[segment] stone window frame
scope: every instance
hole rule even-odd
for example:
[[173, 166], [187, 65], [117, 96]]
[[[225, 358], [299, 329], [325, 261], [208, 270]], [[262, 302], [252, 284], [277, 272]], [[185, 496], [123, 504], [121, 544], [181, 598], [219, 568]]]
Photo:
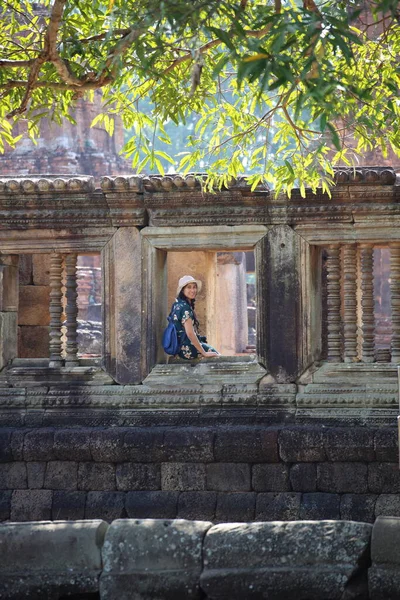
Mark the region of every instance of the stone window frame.
[[[143, 286], [143, 302], [147, 309], [143, 311], [142, 329], [144, 336], [143, 343], [145, 356], [143, 363], [144, 371], [143, 375], [147, 376], [155, 365], [166, 360], [161, 344], [162, 333], [165, 326], [167, 311], [167, 252], [204, 251], [256, 251], [256, 265], [257, 281], [262, 269], [257, 258], [257, 248], [268, 233], [270, 227], [259, 225], [223, 226], [187, 227], [146, 227], [140, 231], [142, 252]], [[261, 329], [260, 339], [257, 339], [257, 348], [265, 348], [265, 341], [263, 337], [263, 328], [259, 326], [257, 316], [257, 330]], [[263, 364], [265, 360], [264, 354], [257, 351], [257, 358], [259, 363]]]

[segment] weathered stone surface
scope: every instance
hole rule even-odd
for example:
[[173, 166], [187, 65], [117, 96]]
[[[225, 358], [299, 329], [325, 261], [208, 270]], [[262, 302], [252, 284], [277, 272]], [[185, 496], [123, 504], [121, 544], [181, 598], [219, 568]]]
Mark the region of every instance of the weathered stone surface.
[[387, 516], [400, 517], [400, 496], [396, 494], [380, 494], [377, 498], [375, 506], [375, 516]]
[[368, 486], [370, 491], [374, 493], [400, 493], [400, 473], [398, 464], [388, 463], [373, 463], [368, 466]]
[[246, 522], [254, 520], [256, 500], [256, 494], [253, 492], [241, 492], [237, 493], [220, 493], [218, 494], [215, 520], [221, 522]]
[[289, 492], [275, 493], [261, 493], [257, 494], [256, 507], [256, 512], [255, 521], [266, 521], [285, 520], [290, 521], [297, 520], [299, 517], [300, 504], [301, 498], [301, 493], [287, 493]]
[[20, 326], [18, 329], [18, 356], [21, 358], [49, 358], [49, 336], [50, 328], [47, 326]]
[[275, 463], [279, 461], [278, 446], [278, 431], [274, 429], [238, 428], [229, 427], [229, 429], [217, 431], [216, 436], [214, 450], [216, 461], [225, 462], [268, 462]]
[[108, 522], [121, 518], [124, 514], [124, 510], [125, 494], [122, 492], [114, 492], [92, 491], [87, 494], [85, 509], [85, 519], [91, 519], [100, 518]]
[[340, 494], [322, 493], [304, 493], [302, 496], [299, 517], [303, 520], [310, 519], [314, 520], [333, 519], [340, 519]]
[[17, 430], [12, 430], [11, 443], [11, 447], [13, 459], [17, 461], [21, 461], [25, 459], [24, 452], [24, 439], [25, 431], [20, 429], [15, 429]]
[[344, 461], [363, 461], [370, 462], [375, 460], [374, 437], [375, 430], [358, 427], [350, 428], [328, 428], [324, 434], [324, 446], [328, 460], [337, 462]]
[[44, 428], [26, 432], [24, 439], [24, 459], [28, 461], [43, 461], [54, 460], [56, 457], [53, 449], [54, 439], [54, 430]]
[[49, 286], [50, 282], [50, 254], [33, 254], [32, 257], [33, 283], [36, 286]]
[[40, 489], [44, 487], [44, 480], [46, 469], [47, 463], [43, 462], [27, 462], [26, 464], [28, 484], [28, 489]]
[[[161, 461], [164, 456], [163, 450], [164, 429], [148, 428], [149, 429], [140, 428], [132, 428], [124, 434], [123, 450], [124, 460], [128, 460], [132, 462], [156, 462]], [[173, 433], [171, 443], [175, 440]]]
[[399, 598], [400, 580], [400, 571], [399, 567], [400, 563], [399, 555], [400, 533], [400, 519], [395, 517], [383, 517], [381, 516], [377, 518], [372, 530], [371, 545], [371, 554], [372, 564], [368, 572], [368, 581], [371, 600], [384, 600]]
[[148, 518], [161, 519], [173, 519], [177, 516], [179, 492], [159, 491], [150, 492], [144, 491], [135, 491], [126, 493], [125, 507], [127, 514], [130, 518], [135, 518], [144, 519]]
[[100, 579], [100, 595], [103, 600], [132, 600], [132, 590], [137, 600], [154, 598], [177, 599], [199, 599], [203, 596], [199, 586], [199, 579], [202, 567], [202, 550], [204, 535], [212, 524], [208, 522], [175, 520], [176, 521], [163, 521], [120, 520], [112, 524], [107, 532], [102, 552], [104, 569]]
[[11, 443], [12, 429], [0, 429], [0, 462], [7, 462], [12, 461], [13, 457]]
[[124, 460], [123, 443], [124, 445], [124, 431], [119, 429], [114, 430], [110, 429], [104, 430], [92, 431], [90, 435], [90, 449], [93, 460], [100, 462], [120, 462]]
[[348, 520], [372, 523], [374, 522], [374, 513], [377, 496], [370, 494], [342, 494], [340, 502], [340, 513], [341, 519]]
[[312, 463], [299, 463], [293, 465], [290, 469], [290, 481], [293, 491], [302, 492], [315, 492], [317, 489], [317, 471], [316, 464]]
[[62, 461], [52, 461], [47, 463], [45, 478], [44, 487], [48, 489], [61, 490], [73, 490], [77, 489], [77, 474], [78, 466], [76, 462]]
[[161, 487], [161, 472], [160, 465], [152, 464], [145, 464], [123, 463], [116, 466], [116, 479], [117, 489], [122, 491], [137, 490], [159, 490]]
[[12, 490], [0, 490], [0, 521], [5, 521], [10, 519], [11, 507], [11, 502]]
[[[276, 600], [284, 598], [288, 600], [314, 600], [328, 599], [353, 598], [351, 578], [359, 570], [358, 564], [366, 560], [372, 527], [368, 524], [347, 522], [312, 522], [276, 523], [230, 524], [216, 525], [207, 532], [204, 543], [204, 569], [200, 577], [201, 586], [210, 600], [222, 598], [238, 599], [267, 597]], [[365, 595], [360, 597], [367, 597], [366, 585], [363, 590]]]
[[289, 472], [288, 466], [281, 463], [282, 464], [272, 464], [254, 465], [252, 469], [252, 488], [256, 491], [281, 492], [290, 491]]
[[0, 489], [23, 489], [27, 488], [27, 476], [26, 467], [25, 463], [21, 462], [11, 462], [9, 463], [0, 463]]
[[98, 579], [102, 567], [100, 550], [107, 526], [103, 521], [77, 521], [70, 524], [62, 520], [61, 522], [23, 523], [3, 524], [0, 530], [0, 549], [2, 557], [0, 568], [0, 577], [2, 584], [2, 593], [6, 591], [5, 598], [58, 598], [61, 594], [66, 596], [74, 594], [93, 593], [98, 592]]
[[163, 439], [162, 456], [165, 461], [184, 462], [209, 462], [214, 460], [213, 448], [214, 436], [214, 432], [206, 429], [192, 428], [185, 428], [181, 429], [173, 429], [165, 431]]
[[207, 489], [217, 491], [251, 491], [250, 474], [250, 464], [230, 463], [218, 463], [216, 464], [210, 464], [206, 465]]
[[54, 520], [77, 520], [84, 519], [85, 515], [86, 493], [82, 491], [66, 491], [53, 491], [52, 518]]
[[18, 312], [18, 291], [19, 287], [18, 274], [18, 255], [5, 256], [3, 254], [0, 258], [0, 312]]
[[398, 433], [397, 428], [391, 427], [393, 428], [380, 428], [375, 431], [374, 444], [376, 456], [376, 460], [379, 462], [394, 462], [398, 463], [399, 459], [398, 438]]
[[11, 521], [35, 521], [48, 520], [51, 518], [52, 496], [52, 490], [16, 490], [12, 492], [11, 511]]
[[88, 462], [84, 463], [80, 463], [78, 467], [78, 489], [91, 491], [96, 490], [115, 490], [116, 486], [115, 469], [115, 465], [104, 463], [93, 463]]
[[50, 323], [49, 305], [50, 301], [50, 286], [32, 285], [34, 286], [20, 286], [19, 291], [19, 299], [18, 322], [20, 326], [26, 325], [33, 326], [48, 326]]
[[85, 461], [91, 460], [90, 443], [90, 430], [82, 430], [64, 429], [62, 430], [56, 430], [54, 436], [54, 451], [55, 455], [58, 460]]
[[317, 486], [318, 490], [323, 492], [352, 493], [365, 493], [368, 491], [367, 474], [367, 465], [360, 463], [338, 463], [321, 463], [317, 465]]
[[29, 254], [23, 254], [19, 256], [19, 283], [21, 286], [28, 285], [33, 285], [33, 255]]
[[215, 517], [217, 501], [217, 493], [210, 491], [198, 491], [194, 492], [183, 492], [179, 494], [177, 518], [181, 519], [214, 521]]
[[206, 490], [206, 468], [204, 464], [188, 463], [163, 463], [161, 466], [161, 486], [163, 490], [180, 491], [185, 491]]
[[9, 363], [9, 361], [16, 357], [18, 353], [17, 348], [18, 339], [17, 318], [17, 312], [0, 312], [0, 370]]
[[286, 428], [281, 430], [279, 434], [279, 450], [281, 459], [287, 462], [316, 462], [326, 460], [326, 455], [323, 443], [323, 433], [320, 428]]

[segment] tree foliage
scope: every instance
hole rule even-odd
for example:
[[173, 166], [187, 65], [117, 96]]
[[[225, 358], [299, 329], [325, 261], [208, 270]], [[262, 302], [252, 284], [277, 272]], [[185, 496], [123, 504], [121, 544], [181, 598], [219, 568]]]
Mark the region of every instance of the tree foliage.
[[[399, 112], [400, 46], [398, 0], [377, 0], [369, 2], [326, 0], [44, 0], [34, 5], [30, 0], [3, 0], [0, 10], [0, 148], [18, 141], [13, 135], [13, 123], [24, 118], [32, 138], [37, 136], [43, 116], [59, 122], [64, 118], [73, 120], [70, 113], [78, 97], [92, 98], [95, 90], [103, 90], [103, 112], [94, 120], [112, 134], [116, 114], [131, 133], [124, 150], [138, 172], [171, 169], [183, 172], [207, 172], [207, 186], [221, 185], [246, 171], [253, 186], [266, 183], [290, 193], [294, 185], [327, 188], [336, 163], [356, 164], [357, 155], [379, 146], [385, 154], [389, 146], [398, 154], [400, 147]], [[189, 121], [193, 127], [182, 153], [171, 154], [171, 123], [184, 124]]]

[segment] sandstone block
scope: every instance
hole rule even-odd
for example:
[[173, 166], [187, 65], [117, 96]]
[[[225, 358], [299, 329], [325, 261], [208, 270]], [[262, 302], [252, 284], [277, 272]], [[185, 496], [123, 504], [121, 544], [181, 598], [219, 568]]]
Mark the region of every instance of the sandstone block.
[[377, 496], [370, 494], [344, 494], [341, 496], [340, 507], [340, 511], [341, 519], [373, 523], [374, 521], [374, 513]]
[[18, 329], [18, 356], [21, 358], [49, 358], [49, 327], [45, 326], [20, 326]]
[[0, 543], [2, 559], [0, 563], [0, 578], [2, 582], [2, 591], [7, 590], [6, 598], [55, 598], [77, 594], [98, 593], [98, 581], [101, 568], [101, 547], [107, 527], [106, 523], [99, 521], [79, 521], [72, 523], [62, 521], [56, 522], [12, 523], [4, 524], [0, 529]]
[[10, 519], [11, 505], [11, 500], [12, 492], [9, 490], [0, 490], [0, 521], [5, 521]]
[[77, 488], [77, 462], [61, 461], [52, 461], [47, 464], [44, 486], [46, 489], [63, 490], [73, 490]]
[[21, 461], [24, 460], [24, 439], [25, 431], [22, 429], [12, 429], [11, 443], [11, 447], [13, 459], [17, 461]]
[[285, 520], [290, 521], [297, 520], [299, 516], [301, 493], [287, 493], [289, 492], [275, 493], [270, 493], [261, 493], [257, 494], [256, 507], [256, 520], [263, 521]]
[[51, 518], [52, 492], [51, 490], [16, 490], [12, 493], [11, 510], [11, 521], [35, 521], [48, 520]]
[[135, 491], [126, 493], [125, 507], [127, 513], [130, 518], [135, 518], [144, 519], [148, 518], [159, 519], [173, 519], [177, 516], [179, 492], [159, 491]]
[[54, 520], [77, 520], [84, 519], [85, 515], [86, 492], [80, 491], [53, 491], [52, 518]]
[[206, 490], [206, 470], [205, 465], [193, 463], [163, 463], [161, 466], [161, 486], [163, 490], [178, 491], [185, 491]]
[[32, 256], [33, 278], [33, 284], [36, 286], [49, 286], [50, 282], [50, 254], [35, 254]]
[[108, 522], [121, 518], [124, 513], [125, 494], [121, 492], [90, 491], [87, 495], [85, 510], [85, 519], [100, 518]]
[[368, 472], [367, 467], [364, 463], [321, 463], [317, 465], [317, 490], [324, 492], [351, 493], [366, 493], [368, 490], [367, 476]]
[[398, 464], [392, 463], [373, 463], [368, 466], [368, 486], [370, 492], [377, 493], [400, 493], [400, 473]]
[[83, 463], [79, 463], [78, 470], [78, 489], [91, 491], [98, 490], [115, 490], [116, 486], [115, 471], [115, 465], [104, 463], [96, 463], [87, 462]]
[[18, 342], [17, 313], [15, 312], [0, 312], [0, 369], [7, 365], [9, 361], [15, 358], [18, 354], [17, 346]]
[[327, 519], [340, 519], [340, 494], [320, 493], [304, 493], [302, 496], [300, 511], [300, 519], [324, 520]]
[[368, 579], [370, 595], [371, 600], [385, 600], [399, 598], [400, 580], [400, 561], [398, 552], [400, 541], [400, 518], [381, 516], [377, 518], [373, 527], [371, 541], [371, 555], [372, 563], [371, 567], [368, 571]]
[[374, 439], [374, 431], [368, 428], [354, 427], [349, 428], [328, 428], [324, 435], [324, 445], [328, 460], [338, 462], [343, 461], [347, 462], [352, 461], [361, 461], [370, 462], [375, 460]]
[[399, 459], [398, 436], [397, 428], [391, 427], [393, 428], [380, 428], [375, 431], [374, 444], [376, 456], [376, 460], [379, 462], [394, 462], [398, 463]]
[[290, 481], [293, 491], [302, 492], [315, 492], [317, 489], [317, 473], [316, 464], [312, 463], [299, 463], [293, 465], [290, 469]]
[[50, 288], [47, 286], [20, 286], [19, 291], [19, 299], [18, 322], [19, 325], [44, 326], [48, 326], [50, 322], [49, 304], [50, 300]]
[[43, 462], [27, 462], [26, 464], [28, 483], [28, 489], [40, 489], [44, 487], [44, 480], [46, 469], [47, 463]]
[[11, 462], [9, 463], [0, 463], [0, 489], [23, 489], [27, 488], [27, 476], [26, 467], [25, 463], [21, 462]]
[[387, 516], [400, 517], [400, 496], [397, 494], [380, 494], [377, 498], [375, 506], [375, 516]]
[[214, 438], [214, 432], [208, 429], [190, 428], [182, 429], [166, 429], [164, 435], [162, 453], [164, 461], [179, 462], [210, 462], [214, 460], [213, 448]]
[[[206, 534], [203, 547], [205, 567], [200, 578], [201, 587], [209, 599], [226, 598], [236, 600], [266, 598], [292, 600], [315, 600], [352, 597], [352, 578], [359, 570], [359, 564], [366, 560], [372, 527], [368, 524], [348, 522], [305, 522], [275, 523], [222, 524], [213, 526]], [[362, 589], [365, 595], [360, 597], [368, 597], [366, 586]]]
[[178, 518], [192, 520], [214, 520], [215, 518], [217, 499], [217, 493], [210, 491], [197, 491], [195, 492], [183, 492], [179, 495], [178, 506]]
[[231, 463], [219, 463], [215, 464], [210, 464], [206, 465], [207, 475], [207, 489], [217, 491], [251, 491], [251, 486], [250, 479], [251, 477], [249, 464]]
[[159, 490], [161, 487], [161, 474], [160, 465], [152, 464], [123, 463], [116, 466], [116, 479], [117, 489], [122, 491], [139, 490]]
[[9, 462], [13, 460], [12, 448], [11, 445], [12, 429], [0, 429], [0, 462]]
[[218, 493], [216, 512], [215, 517], [216, 521], [223, 522], [246, 522], [254, 520], [256, 501], [256, 494], [253, 492], [240, 492], [236, 493]]
[[124, 444], [124, 435], [125, 431], [118, 428], [114, 430], [110, 429], [95, 431], [97, 430], [92, 431], [90, 435], [90, 451], [93, 460], [99, 462], [122, 462], [124, 459], [123, 442]]
[[286, 462], [316, 462], [326, 460], [326, 454], [323, 442], [323, 434], [320, 428], [302, 427], [281, 430], [279, 434], [279, 450], [281, 459]]
[[250, 428], [231, 428], [224, 430], [218, 430], [216, 434], [214, 453], [215, 451], [215, 460], [222, 462], [252, 462], [275, 463], [279, 461], [278, 446], [278, 430], [274, 429], [258, 429]]
[[[141, 428], [131, 428], [124, 434], [123, 452], [124, 460], [128, 460], [132, 462], [159, 462], [164, 458], [163, 449], [164, 429], [160, 428], [143, 429]], [[172, 440], [177, 438], [172, 435]], [[167, 452], [168, 454], [168, 445]]]
[[252, 488], [256, 491], [281, 492], [290, 491], [289, 472], [289, 467], [281, 463], [279, 464], [270, 464], [254, 465], [252, 469]]
[[43, 428], [27, 432], [24, 437], [24, 459], [28, 461], [47, 461], [56, 459], [53, 449], [54, 441], [54, 429], [47, 429]]
[[32, 255], [19, 255], [19, 282], [20, 286], [31, 285], [33, 284], [33, 276]]
[[79, 430], [63, 429], [61, 430], [56, 430], [54, 437], [54, 452], [58, 460], [85, 461], [89, 461], [92, 459], [90, 449], [90, 430]]
[[[15, 264], [0, 264], [0, 312], [18, 312], [18, 291], [19, 287], [18, 283], [18, 266]], [[16, 257], [17, 261], [18, 257]]]
[[137, 600], [156, 598], [199, 599], [203, 596], [199, 586], [199, 579], [202, 567], [202, 555], [203, 537], [212, 524], [207, 522], [176, 520], [169, 521], [163, 520], [144, 521], [140, 520], [120, 520], [113, 523], [107, 533], [102, 552], [104, 568], [100, 581], [100, 593], [102, 600], [131, 600], [133, 596]]

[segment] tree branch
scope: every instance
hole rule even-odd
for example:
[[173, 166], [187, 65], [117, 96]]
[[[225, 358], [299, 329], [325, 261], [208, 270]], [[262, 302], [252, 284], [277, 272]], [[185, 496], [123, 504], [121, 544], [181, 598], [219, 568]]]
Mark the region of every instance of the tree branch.
[[0, 67], [14, 68], [25, 67], [30, 67], [34, 64], [36, 59], [16, 60], [0, 59]]

